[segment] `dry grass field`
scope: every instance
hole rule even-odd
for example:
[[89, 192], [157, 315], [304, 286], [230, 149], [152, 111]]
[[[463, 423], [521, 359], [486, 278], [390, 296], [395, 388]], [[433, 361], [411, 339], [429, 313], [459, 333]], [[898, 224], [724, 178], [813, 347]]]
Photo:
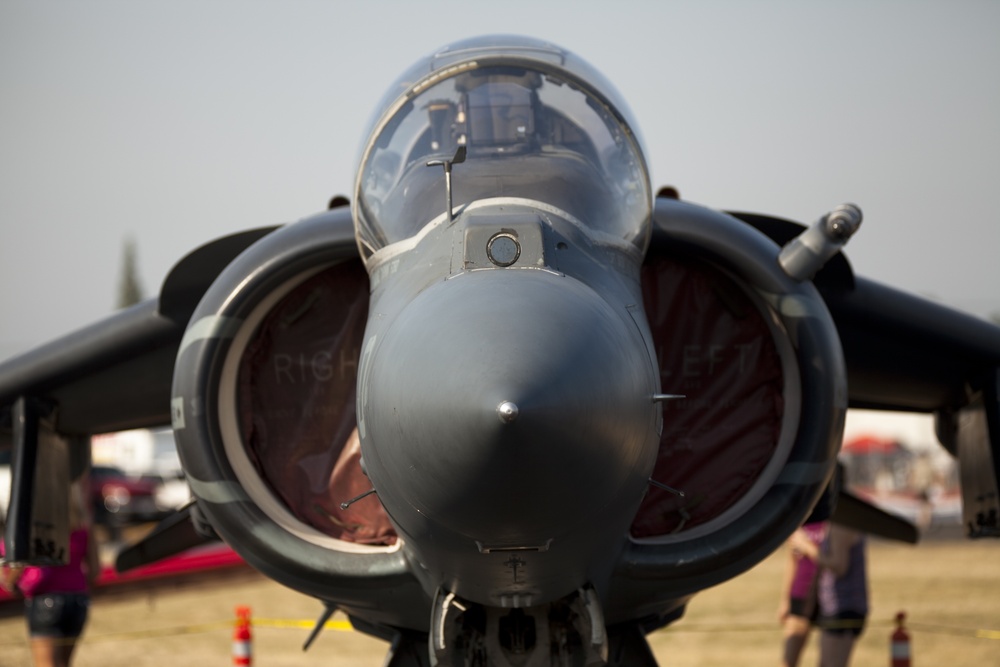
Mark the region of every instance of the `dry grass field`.
[[[139, 591], [111, 591], [95, 596], [90, 620], [75, 662], [76, 667], [231, 665], [232, 618], [236, 605], [249, 605], [258, 624], [254, 628], [254, 665], [259, 667], [336, 665], [340, 667], [376, 667], [382, 665], [386, 646], [381, 642], [348, 630], [326, 630], [306, 655], [300, 650], [309, 630], [287, 622], [312, 619], [320, 612], [319, 604], [244, 569]], [[869, 547], [873, 613], [855, 655], [854, 666], [888, 666], [888, 640], [896, 611], [906, 610], [911, 628], [914, 666], [1000, 666], [1000, 540], [984, 541], [931, 541], [915, 547], [876, 542]], [[781, 636], [775, 615], [783, 554], [778, 553], [740, 577], [695, 597], [684, 620], [650, 638], [656, 654], [663, 667], [764, 666], [777, 664]], [[0, 665], [8, 667], [30, 666], [23, 621], [15, 608], [0, 612]], [[803, 665], [817, 665], [815, 642], [811, 643]], [[978, 630], [993, 631], [992, 638], [975, 636]]]

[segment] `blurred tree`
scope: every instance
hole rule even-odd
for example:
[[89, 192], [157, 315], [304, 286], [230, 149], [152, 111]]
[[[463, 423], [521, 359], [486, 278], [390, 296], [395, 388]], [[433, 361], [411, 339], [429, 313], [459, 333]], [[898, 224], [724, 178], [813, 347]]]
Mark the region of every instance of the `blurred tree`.
[[135, 240], [129, 237], [124, 240], [122, 267], [120, 278], [117, 306], [120, 309], [134, 305], [143, 299], [143, 290], [138, 278], [137, 271], [136, 249]]

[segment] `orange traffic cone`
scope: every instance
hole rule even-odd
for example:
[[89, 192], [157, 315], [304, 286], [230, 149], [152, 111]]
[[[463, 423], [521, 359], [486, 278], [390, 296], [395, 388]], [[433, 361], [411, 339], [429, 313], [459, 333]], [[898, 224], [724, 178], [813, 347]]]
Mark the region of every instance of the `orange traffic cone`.
[[245, 667], [252, 665], [251, 609], [245, 606], [240, 606], [235, 609], [237, 615], [233, 637], [233, 643], [232, 654], [234, 666]]
[[890, 667], [911, 667], [911, 652], [910, 637], [904, 627], [905, 613], [901, 611], [896, 614], [896, 629], [892, 634], [890, 639], [891, 655]]

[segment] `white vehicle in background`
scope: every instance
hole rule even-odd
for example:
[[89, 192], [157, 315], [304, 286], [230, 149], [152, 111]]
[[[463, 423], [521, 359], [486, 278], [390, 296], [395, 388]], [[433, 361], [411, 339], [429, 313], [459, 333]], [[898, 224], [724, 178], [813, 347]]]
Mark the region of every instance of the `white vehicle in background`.
[[10, 499], [11, 485], [11, 470], [9, 460], [9, 452], [4, 452], [2, 462], [0, 465], [0, 520], [5, 522]]
[[142, 474], [140, 479], [156, 483], [156, 491], [154, 495], [154, 500], [157, 508], [161, 511], [177, 510], [190, 503], [193, 498], [190, 488], [182, 471], [170, 471], [162, 473], [154, 472]]
[[155, 486], [154, 498], [157, 509], [162, 512], [179, 509], [190, 502], [192, 498], [190, 490], [183, 473], [171, 429], [150, 430], [139, 429], [95, 436], [92, 440], [92, 454], [94, 462], [119, 467], [130, 477]]

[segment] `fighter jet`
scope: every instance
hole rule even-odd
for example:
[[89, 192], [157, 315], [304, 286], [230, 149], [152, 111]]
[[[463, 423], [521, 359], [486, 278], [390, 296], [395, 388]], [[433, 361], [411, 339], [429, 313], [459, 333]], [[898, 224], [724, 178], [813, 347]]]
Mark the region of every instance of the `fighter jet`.
[[[129, 428], [171, 425], [196, 503], [121, 556], [119, 566], [133, 567], [216, 533], [263, 574], [347, 614], [357, 629], [389, 641], [388, 666], [656, 665], [644, 636], [679, 619], [692, 595], [746, 571], [771, 553], [814, 512], [827, 513], [847, 407], [935, 413], [941, 442], [963, 462], [967, 531], [975, 536], [998, 533], [1000, 328], [983, 321], [856, 276], [840, 250], [861, 225], [861, 208], [841, 203], [808, 226], [769, 216], [715, 210], [681, 200], [669, 189], [655, 195], [639, 128], [614, 87], [580, 58], [555, 45], [523, 37], [489, 36], [458, 42], [420, 60], [394, 83], [378, 105], [359, 156], [352, 197], [333, 199], [328, 210], [293, 224], [238, 233], [196, 249], [170, 271], [157, 297], [0, 366], [0, 396], [16, 461], [6, 553], [24, 562], [54, 557], [66, 530], [61, 505], [43, 502], [85, 469], [89, 435]], [[912, 541], [907, 527], [842, 495], [833, 518]]]

